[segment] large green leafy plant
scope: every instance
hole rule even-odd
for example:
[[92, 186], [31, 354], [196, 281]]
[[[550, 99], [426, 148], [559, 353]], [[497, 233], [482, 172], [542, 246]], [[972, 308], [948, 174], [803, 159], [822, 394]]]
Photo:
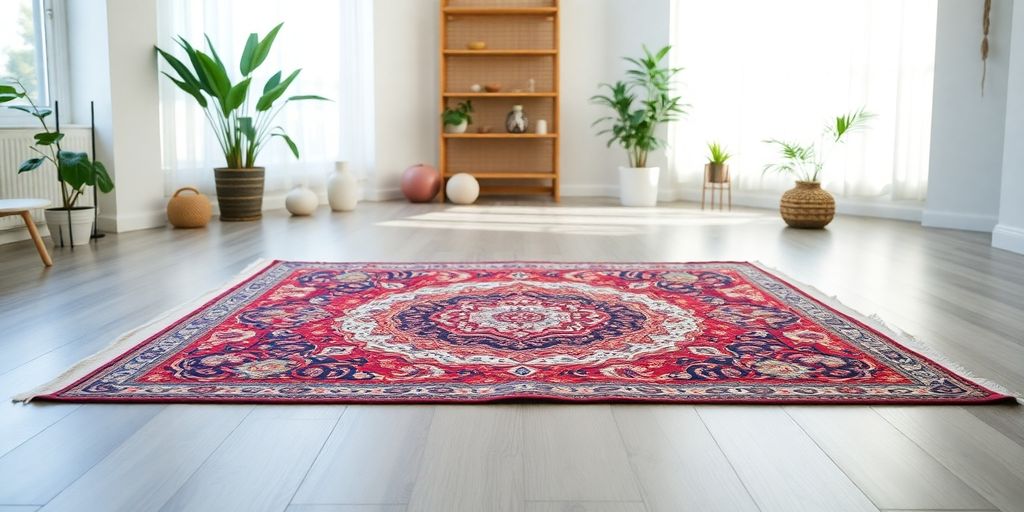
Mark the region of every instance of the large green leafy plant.
[[833, 122], [827, 124], [822, 135], [822, 141], [818, 143], [803, 144], [775, 139], [771, 139], [764, 141], [777, 147], [781, 161], [777, 163], [769, 164], [764, 167], [763, 173], [776, 172], [793, 176], [796, 180], [806, 182], [818, 182], [820, 174], [824, 166], [824, 145], [826, 141], [833, 145], [842, 144], [845, 140], [845, 136], [851, 133], [866, 129], [874, 115], [867, 112], [862, 108], [836, 117]]
[[34, 134], [35, 143], [30, 148], [38, 155], [28, 159], [20, 165], [18, 174], [35, 170], [49, 162], [56, 167], [61, 191], [63, 209], [73, 209], [88, 187], [94, 186], [104, 193], [112, 192], [114, 184], [105, 166], [100, 161], [92, 161], [87, 153], [64, 150], [60, 144], [66, 135], [57, 129], [51, 130], [45, 119], [53, 114], [53, 110], [36, 105], [20, 81], [11, 79], [12, 85], [0, 84], [0, 104], [22, 99], [27, 105], [23, 104], [8, 106], [8, 108], [24, 112], [36, 118], [44, 131]]
[[302, 70], [297, 69], [284, 78], [281, 71], [274, 73], [265, 83], [255, 103], [251, 102], [253, 74], [266, 60], [283, 23], [276, 26], [262, 40], [255, 32], [249, 35], [239, 62], [240, 80], [232, 84], [228, 71], [207, 35], [206, 40], [209, 54], [199, 50], [180, 36], [174, 40], [187, 55], [188, 65], [164, 50], [157, 48], [158, 52], [178, 76], [163, 72], [172, 82], [195, 99], [204, 112], [215, 133], [225, 158], [227, 168], [236, 169], [255, 168], [258, 155], [271, 138], [278, 137], [286, 143], [295, 157], [299, 158], [298, 147], [281, 126], [275, 125], [275, 119], [286, 106], [293, 101], [327, 99], [316, 95], [301, 95], [282, 98]]
[[628, 79], [611, 84], [605, 83], [599, 85], [607, 90], [607, 94], [593, 96], [590, 101], [611, 108], [615, 114], [600, 118], [592, 124], [608, 126], [598, 134], [610, 135], [607, 146], [618, 144], [626, 150], [631, 167], [646, 167], [649, 153], [666, 144], [657, 134], [657, 127], [677, 119], [686, 112], [679, 96], [673, 96], [673, 78], [682, 69], [669, 67], [662, 63], [672, 47], [666, 46], [654, 54], [643, 46], [644, 55], [640, 58], [623, 58], [633, 66], [626, 73]]

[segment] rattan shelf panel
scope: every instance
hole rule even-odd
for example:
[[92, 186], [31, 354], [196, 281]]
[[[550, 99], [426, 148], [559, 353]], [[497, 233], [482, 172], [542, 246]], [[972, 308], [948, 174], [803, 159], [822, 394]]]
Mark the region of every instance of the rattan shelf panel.
[[[553, 173], [531, 172], [522, 172], [511, 171], [507, 172], [467, 172], [479, 179], [553, 179], [557, 178], [557, 174]], [[449, 173], [444, 177], [450, 177], [460, 173]]]
[[455, 15], [552, 15], [557, 13], [558, 9], [554, 7], [448, 7], [443, 10], [444, 14]]
[[445, 92], [442, 96], [446, 98], [467, 98], [471, 99], [484, 98], [551, 98], [557, 97], [557, 93], [551, 92], [512, 92], [506, 93], [502, 92], [496, 93], [478, 92], [480, 93], [470, 92]]
[[557, 8], [557, 4], [556, 0], [448, 0], [442, 3], [442, 8], [473, 8], [477, 9], [488, 8]]
[[463, 49], [459, 50], [450, 49], [443, 52], [445, 56], [472, 56], [476, 57], [499, 56], [553, 56], [557, 55], [558, 51], [553, 49], [496, 49], [474, 50]]

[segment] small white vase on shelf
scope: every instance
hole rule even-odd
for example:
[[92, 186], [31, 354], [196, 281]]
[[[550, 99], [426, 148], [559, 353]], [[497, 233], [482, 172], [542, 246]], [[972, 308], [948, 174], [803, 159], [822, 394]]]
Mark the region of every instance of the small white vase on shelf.
[[327, 187], [328, 200], [332, 211], [341, 212], [354, 210], [357, 204], [359, 195], [357, 181], [350, 171], [347, 162], [337, 162], [334, 173], [328, 178]]
[[315, 212], [319, 202], [317, 195], [313, 191], [306, 187], [301, 185], [297, 185], [286, 195], [285, 205], [286, 209], [294, 216], [307, 216], [311, 215]]

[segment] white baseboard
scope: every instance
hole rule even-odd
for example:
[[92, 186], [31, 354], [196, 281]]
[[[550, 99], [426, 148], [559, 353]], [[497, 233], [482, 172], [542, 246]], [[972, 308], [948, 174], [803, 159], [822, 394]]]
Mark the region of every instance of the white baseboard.
[[926, 227], [952, 229], [985, 232], [991, 232], [996, 227], [997, 219], [995, 216], [938, 211], [926, 209], [923, 213], [922, 218], [922, 225]]
[[568, 184], [562, 184], [560, 187], [560, 195], [568, 197], [618, 197], [618, 186], [614, 185], [600, 184], [576, 185]]
[[[27, 229], [23, 225], [0, 230], [0, 245], [22, 241], [31, 239]], [[42, 238], [49, 237], [49, 232], [45, 222], [40, 222], [36, 224]]]
[[1024, 254], [1024, 228], [1013, 227], [1003, 224], [999, 224], [992, 230], [992, 246], [996, 248], [1021, 254]]
[[[915, 202], [903, 202], [899, 203], [841, 198], [836, 198], [836, 210], [838, 214], [920, 222], [922, 215], [922, 204]], [[732, 202], [733, 206], [742, 206], [774, 210], [778, 209], [782, 193], [774, 194], [762, 193], [734, 192]], [[681, 188], [680, 197], [684, 200], [700, 202], [700, 190], [688, 188]]]
[[166, 214], [164, 210], [153, 211], [133, 214], [120, 214], [101, 213], [98, 218], [97, 225], [100, 232], [107, 232], [120, 233], [161, 227], [167, 225]]

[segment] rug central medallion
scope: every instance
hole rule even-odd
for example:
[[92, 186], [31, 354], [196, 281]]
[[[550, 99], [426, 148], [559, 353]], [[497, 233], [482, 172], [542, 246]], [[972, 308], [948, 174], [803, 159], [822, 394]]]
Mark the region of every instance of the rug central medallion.
[[698, 329], [698, 323], [691, 311], [652, 296], [579, 282], [549, 282], [497, 281], [493, 282], [467, 282], [425, 287], [403, 293], [390, 294], [353, 309], [351, 313], [337, 322], [337, 331], [369, 349], [398, 354], [411, 360], [430, 360], [447, 364], [514, 366], [522, 374], [521, 365], [567, 366], [633, 359], [639, 356], [672, 350], [686, 343]]

